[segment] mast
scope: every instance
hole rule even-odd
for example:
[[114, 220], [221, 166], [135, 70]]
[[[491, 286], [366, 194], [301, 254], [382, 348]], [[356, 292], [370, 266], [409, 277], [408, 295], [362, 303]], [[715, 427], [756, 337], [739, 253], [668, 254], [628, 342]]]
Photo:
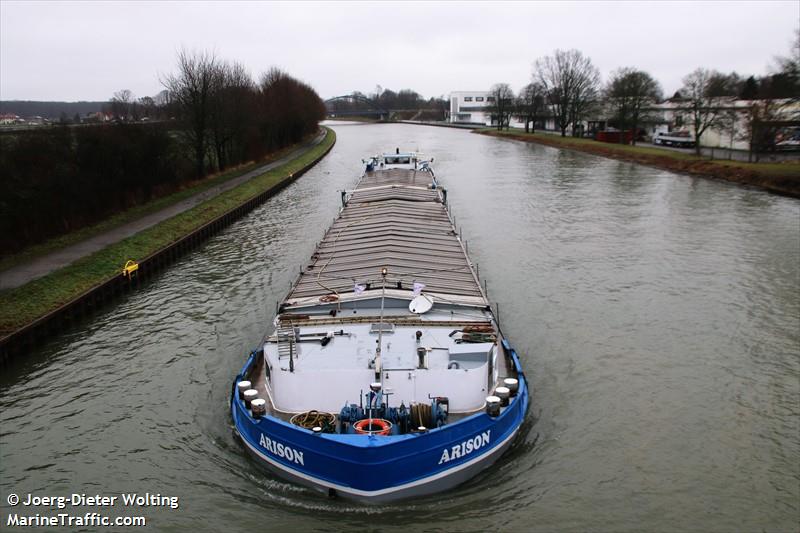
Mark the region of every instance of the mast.
[[386, 277], [389, 270], [384, 266], [381, 271], [382, 281], [382, 285], [381, 306], [378, 331], [379, 335], [377, 344], [375, 360], [375, 379], [380, 381], [382, 387], [383, 385], [383, 377], [381, 361], [382, 338], [383, 324], [385, 293], [385, 289]]

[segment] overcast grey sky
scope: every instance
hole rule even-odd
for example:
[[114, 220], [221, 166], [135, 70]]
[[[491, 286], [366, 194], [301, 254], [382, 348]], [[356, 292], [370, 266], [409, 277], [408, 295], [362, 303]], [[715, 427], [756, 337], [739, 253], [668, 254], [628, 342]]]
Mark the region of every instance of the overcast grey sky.
[[445, 95], [454, 90], [483, 90], [498, 82], [508, 82], [515, 91], [530, 81], [533, 61], [558, 49], [576, 48], [591, 58], [605, 79], [617, 67], [634, 66], [650, 72], [670, 95], [680, 87], [682, 77], [699, 66], [743, 74], [765, 74], [775, 55], [787, 55], [794, 32], [800, 25], [800, 1], [645, 2], [323, 2], [22, 2], [1, 0], [0, 5], [0, 99], [59, 100], [108, 100], [116, 90], [130, 89], [138, 96], [151, 96], [162, 90], [158, 76], [171, 71], [180, 48], [214, 50], [219, 57], [242, 62], [256, 77], [271, 66], [278, 66], [310, 84], [325, 98], [358, 90], [369, 93], [378, 85], [395, 90], [410, 87], [426, 97]]

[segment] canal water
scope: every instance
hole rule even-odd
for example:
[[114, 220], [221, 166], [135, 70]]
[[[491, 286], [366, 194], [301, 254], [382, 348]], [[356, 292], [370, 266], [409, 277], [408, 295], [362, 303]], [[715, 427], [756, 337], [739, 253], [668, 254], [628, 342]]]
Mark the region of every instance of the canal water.
[[[339, 140], [329, 156], [301, 179], [129, 296], [4, 368], [0, 385], [0, 463], [3, 528], [9, 513], [54, 515], [59, 512], [98, 511], [107, 516], [145, 516], [152, 530], [237, 531], [797, 531], [800, 515], [800, 201], [746, 188], [547, 147], [500, 140], [453, 129], [404, 125], [334, 124]], [[448, 493], [392, 505], [364, 506], [327, 498], [278, 479], [259, 469], [233, 437], [227, 401], [234, 376], [271, 322], [278, 301], [338, 211], [341, 190], [356, 183], [362, 156], [399, 147], [431, 154], [459, 225], [500, 312], [502, 328], [521, 354], [535, 392], [523, 434], [496, 467]], [[48, 509], [6, 504], [10, 493], [59, 496], [134, 493], [179, 497], [178, 509], [163, 506]]]

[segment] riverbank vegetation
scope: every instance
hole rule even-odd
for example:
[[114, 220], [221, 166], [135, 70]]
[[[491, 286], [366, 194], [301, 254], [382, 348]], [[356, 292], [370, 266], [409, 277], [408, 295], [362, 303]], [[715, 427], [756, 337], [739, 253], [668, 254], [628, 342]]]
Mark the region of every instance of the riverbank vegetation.
[[172, 120], [148, 124], [121, 122], [76, 128], [56, 127], [0, 135], [0, 163], [4, 176], [0, 184], [0, 254], [6, 256], [48, 239], [87, 227], [124, 210], [170, 194], [209, 174], [257, 161], [316, 132], [326, 113], [321, 99], [310, 86], [277, 69], [268, 70], [256, 83], [240, 64], [220, 60], [212, 54], [180, 52], [176, 72], [163, 78], [168, 96], [163, 113]]
[[276, 186], [293, 174], [320, 158], [335, 143], [335, 133], [327, 128], [325, 139], [300, 157], [252, 179], [189, 210], [120, 242], [79, 260], [66, 267], [18, 288], [0, 292], [0, 337], [9, 334], [53, 310], [119, 273], [127, 259], [142, 259], [169, 245], [231, 209]]
[[522, 88], [516, 97], [505, 83], [497, 83], [489, 93], [490, 105], [485, 108], [499, 129], [509, 128], [513, 115], [527, 132], [538, 129], [558, 130], [562, 137], [600, 137], [626, 144], [660, 132], [681, 131], [694, 145], [699, 157], [704, 139], [712, 138], [706, 146], [733, 149], [735, 144], [750, 150], [749, 159], [758, 162], [760, 154], [790, 149], [800, 140], [800, 29], [794, 36], [788, 56], [775, 58], [765, 76], [743, 76], [735, 72], [727, 74], [708, 68], [696, 68], [684, 77], [682, 87], [670, 98], [663, 100], [660, 84], [646, 71], [633, 67], [625, 67], [615, 70], [605, 84], [601, 82], [600, 72], [588, 56], [577, 50], [555, 50], [553, 54], [537, 58], [532, 64], [531, 83]]
[[724, 160], [710, 160], [688, 153], [643, 146], [602, 143], [590, 139], [567, 137], [544, 133], [526, 133], [520, 129], [511, 129], [504, 131], [498, 131], [492, 128], [477, 130], [478, 133], [579, 151], [616, 159], [633, 162], [672, 171], [707, 176], [734, 182], [758, 186], [778, 193], [800, 198], [800, 161], [776, 163], [753, 163]]
[[179, 189], [175, 191], [120, 211], [98, 222], [27, 247], [13, 254], [0, 257], [0, 272], [96, 236], [173, 205], [192, 196], [203, 192], [260, 167], [277, 160], [290, 153], [297, 145], [291, 145], [268, 155], [260, 161], [246, 163], [219, 173], [210, 174], [202, 179], [192, 180], [182, 183]]
[[[356, 90], [351, 94], [330, 99], [327, 103], [329, 113], [342, 120], [362, 120], [377, 121], [376, 116], [382, 116], [386, 120], [445, 120], [449, 105], [448, 101], [444, 96], [432, 97], [426, 100], [418, 93], [411, 89], [403, 89], [397, 92], [377, 85], [373, 93], [366, 94]], [[366, 113], [362, 116], [358, 115], [360, 111]]]
[[[485, 109], [497, 131], [486, 129], [482, 133], [577, 150], [681, 172], [707, 176], [760, 187], [783, 194], [800, 197], [800, 160], [790, 157], [800, 139], [800, 29], [794, 36], [788, 57], [777, 57], [765, 76], [742, 76], [734, 72], [727, 74], [706, 68], [697, 68], [683, 78], [683, 87], [670, 98], [663, 100], [660, 84], [646, 71], [633, 67], [620, 68], [612, 72], [609, 80], [603, 85], [599, 72], [590, 59], [578, 50], [557, 50], [534, 61], [530, 82], [516, 96], [506, 83], [496, 83], [489, 92]], [[693, 155], [664, 149], [636, 146], [637, 139], [666, 135], [675, 129], [696, 149]], [[708, 149], [717, 143], [731, 155], [734, 149], [747, 149], [748, 162], [705, 159], [701, 154], [702, 141], [712, 136]], [[783, 163], [759, 162], [764, 154], [771, 154], [770, 159], [789, 159]], [[560, 136], [549, 134], [534, 135], [537, 129], [559, 132]], [[512, 118], [516, 119], [517, 130], [512, 128]]]

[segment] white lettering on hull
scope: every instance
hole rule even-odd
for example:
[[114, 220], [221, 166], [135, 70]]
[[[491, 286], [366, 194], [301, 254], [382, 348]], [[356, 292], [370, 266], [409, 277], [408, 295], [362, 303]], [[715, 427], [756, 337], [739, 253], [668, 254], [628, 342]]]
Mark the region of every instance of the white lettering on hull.
[[300, 465], [304, 465], [304, 453], [281, 443], [272, 440], [262, 433], [260, 439], [259, 444], [274, 456], [283, 458], [290, 462], [293, 462]]
[[488, 445], [490, 441], [490, 437], [491, 429], [479, 435], [455, 445], [450, 448], [444, 448], [440, 460], [437, 464], [443, 464], [470, 454], [479, 449]]

